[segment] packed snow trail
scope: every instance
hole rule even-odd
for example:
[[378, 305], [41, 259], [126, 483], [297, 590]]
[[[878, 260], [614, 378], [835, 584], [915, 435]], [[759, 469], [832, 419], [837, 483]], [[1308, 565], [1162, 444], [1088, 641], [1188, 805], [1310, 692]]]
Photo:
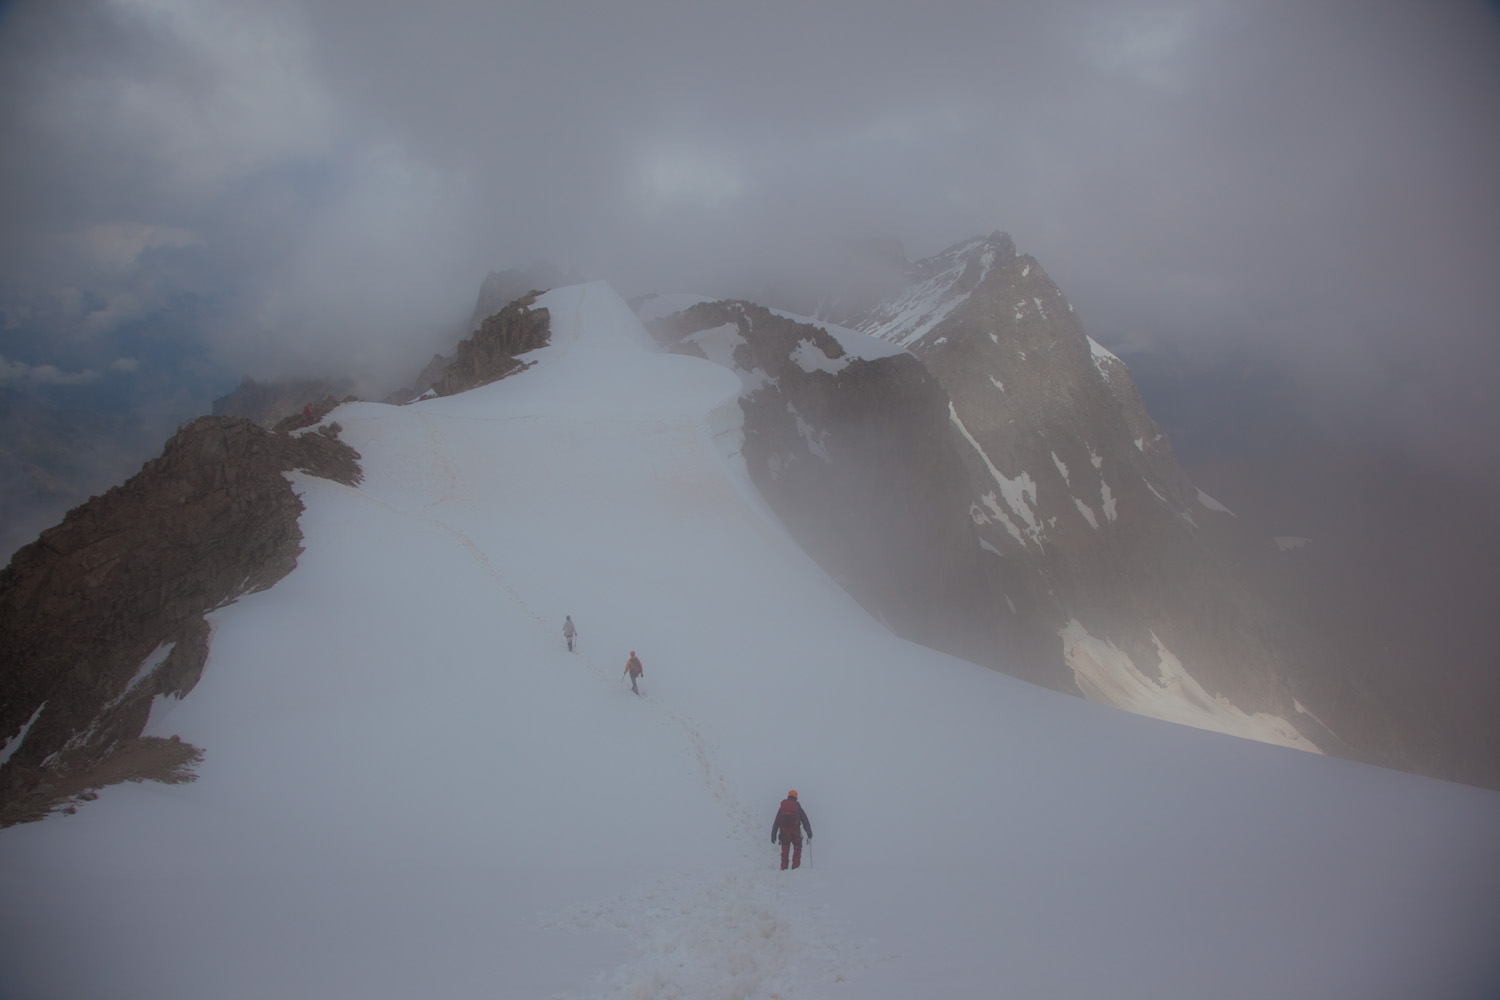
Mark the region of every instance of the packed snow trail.
[[[618, 295], [598, 283], [548, 292], [554, 343], [528, 356], [535, 366], [491, 386], [403, 407], [351, 403], [334, 412], [366, 473], [358, 489], [298, 474], [305, 548], [296, 570], [275, 586], [214, 613], [210, 661], [189, 699], [158, 702], [147, 732], [179, 735], [207, 751], [194, 784], [111, 786], [78, 813], [0, 832], [0, 996], [10, 998], [638, 998], [1182, 997], [1379, 998], [1500, 996], [1493, 942], [1500, 938], [1500, 795], [1160, 723], [1067, 698], [898, 640], [870, 618], [799, 550], [767, 510], [737, 458], [740, 380], [706, 360], [659, 353]], [[796, 786], [818, 832], [810, 869], [782, 873], [768, 834], [776, 803]], [[642, 655], [646, 698], [636, 698], [618, 676], [631, 649]], [[578, 621], [584, 644], [568, 654], [559, 631], [565, 613]]]

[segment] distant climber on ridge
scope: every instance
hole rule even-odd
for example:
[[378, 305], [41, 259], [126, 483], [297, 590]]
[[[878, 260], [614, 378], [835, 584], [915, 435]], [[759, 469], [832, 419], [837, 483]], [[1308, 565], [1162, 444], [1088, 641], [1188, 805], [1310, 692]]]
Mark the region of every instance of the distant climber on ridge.
[[809, 845], [812, 838], [810, 821], [800, 804], [796, 790], [791, 790], [780, 804], [773, 823], [771, 838], [773, 844], [781, 842], [781, 869], [787, 870], [790, 851], [790, 869], [799, 868], [802, 848], [802, 828], [806, 829]]
[[632, 650], [624, 671], [630, 678], [632, 690], [638, 695], [640, 694], [637, 684], [637, 679], [642, 676], [644, 672], [642, 664], [635, 651]]
[[575, 645], [575, 640], [578, 633], [576, 627], [572, 621], [569, 614], [565, 619], [562, 629], [568, 651], [574, 651]]

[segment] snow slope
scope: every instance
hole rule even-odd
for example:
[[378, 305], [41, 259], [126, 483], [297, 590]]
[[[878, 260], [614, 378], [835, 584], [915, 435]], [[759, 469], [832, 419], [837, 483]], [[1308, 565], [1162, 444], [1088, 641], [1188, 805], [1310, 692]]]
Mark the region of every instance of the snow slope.
[[[373, 998], [1486, 997], [1500, 988], [1500, 795], [1171, 725], [1061, 696], [898, 640], [854, 604], [794, 545], [757, 496], [737, 458], [740, 380], [703, 359], [659, 353], [613, 290], [596, 283], [547, 293], [555, 335], [532, 369], [474, 392], [400, 407], [352, 403], [335, 412], [367, 475], [359, 489], [301, 476], [306, 552], [286, 580], [213, 615], [213, 648], [201, 683], [187, 700], [157, 705], [148, 733], [181, 736], [207, 750], [195, 784], [113, 786], [76, 814], [0, 831], [0, 997]], [[777, 872], [769, 823], [787, 787], [798, 787], [817, 834], [803, 871]], [[642, 699], [619, 675], [631, 649], [645, 661]], [[564, 650], [563, 615], [579, 623], [580, 651]]]

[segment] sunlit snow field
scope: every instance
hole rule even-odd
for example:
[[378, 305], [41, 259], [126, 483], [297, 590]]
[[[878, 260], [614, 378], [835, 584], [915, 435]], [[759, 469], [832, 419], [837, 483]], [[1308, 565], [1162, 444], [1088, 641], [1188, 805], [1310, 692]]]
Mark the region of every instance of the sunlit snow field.
[[[333, 413], [366, 472], [358, 489], [298, 474], [306, 549], [290, 577], [213, 615], [213, 648], [201, 683], [185, 701], [158, 703], [147, 733], [180, 736], [207, 751], [194, 784], [112, 786], [76, 814], [0, 831], [0, 998], [36, 998], [892, 998], [1473, 998], [1500, 996], [1500, 794], [1152, 721], [1063, 696], [901, 641], [868, 616], [796, 547], [754, 491], [738, 458], [740, 379], [705, 360], [661, 353], [607, 284], [548, 292], [554, 338], [529, 371], [465, 394], [398, 407], [358, 402]], [[802, 871], [782, 873], [768, 835], [777, 801], [795, 786], [816, 830]], [[620, 675], [631, 649], [646, 665], [639, 699]], [[565, 651], [560, 625], [570, 613], [582, 633], [577, 653]]]

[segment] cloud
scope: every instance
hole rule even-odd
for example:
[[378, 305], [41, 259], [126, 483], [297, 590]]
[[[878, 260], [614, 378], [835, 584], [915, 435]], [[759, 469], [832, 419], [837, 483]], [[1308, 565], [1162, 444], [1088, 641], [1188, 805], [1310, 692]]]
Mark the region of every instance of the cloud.
[[[0, 17], [0, 133], [0, 315], [44, 317], [52, 355], [0, 341], [10, 354], [91, 370], [138, 349], [110, 338], [146, 335], [163, 311], [192, 304], [207, 356], [230, 374], [281, 375], [298, 368], [419, 364], [470, 308], [485, 271], [546, 258], [632, 292], [669, 288], [743, 292], [835, 272], [842, 246], [868, 236], [898, 240], [916, 257], [999, 227], [1040, 258], [1103, 340], [1233, 345], [1295, 367], [1347, 425], [1388, 426], [1394, 404], [1422, 410], [1410, 422], [1436, 428], [1446, 419], [1430, 399], [1462, 401], [1463, 421], [1500, 433], [1500, 418], [1479, 373], [1499, 362], [1490, 332], [1500, 308], [1500, 193], [1488, 174], [1500, 157], [1500, 32], [1490, 11], [1462, 3], [1181, 3], [1147, 0], [1015, 4], [961, 0], [919, 10], [896, 3], [635, 4], [499, 5], [469, 0], [374, 6], [354, 0], [22, 0]], [[1393, 395], [1391, 371], [1415, 384]]]
[[50, 364], [32, 366], [23, 362], [11, 361], [0, 355], [0, 386], [12, 387], [23, 386], [68, 386], [88, 384], [101, 379], [100, 373], [91, 370], [65, 372]]
[[98, 273], [117, 278], [128, 276], [140, 267], [142, 256], [152, 250], [166, 248], [180, 248], [201, 245], [202, 239], [185, 229], [135, 222], [113, 222], [91, 226], [77, 238], [82, 245], [78, 249], [78, 257], [92, 260]]
[[1107, 74], [1118, 75], [1161, 88], [1179, 89], [1187, 82], [1182, 62], [1192, 44], [1198, 25], [1219, 4], [1175, 3], [1123, 9], [1111, 16], [1106, 15], [1095, 23], [1088, 39], [1088, 47], [1097, 66]]
[[106, 90], [83, 84], [67, 96], [104, 100], [103, 109], [117, 122], [117, 128], [134, 136], [136, 148], [148, 148], [165, 184], [188, 197], [211, 197], [256, 171], [289, 159], [315, 158], [326, 153], [338, 134], [336, 110], [318, 78], [307, 34], [294, 8], [275, 4], [258, 5], [221, 0], [113, 0], [106, 6], [129, 30], [150, 32], [159, 61], [150, 66], [131, 63]]
[[680, 148], [653, 150], [645, 155], [638, 169], [637, 183], [641, 209], [649, 214], [668, 206], [686, 205], [697, 208], [716, 209], [742, 195], [744, 186], [737, 171], [731, 166], [697, 151]]

